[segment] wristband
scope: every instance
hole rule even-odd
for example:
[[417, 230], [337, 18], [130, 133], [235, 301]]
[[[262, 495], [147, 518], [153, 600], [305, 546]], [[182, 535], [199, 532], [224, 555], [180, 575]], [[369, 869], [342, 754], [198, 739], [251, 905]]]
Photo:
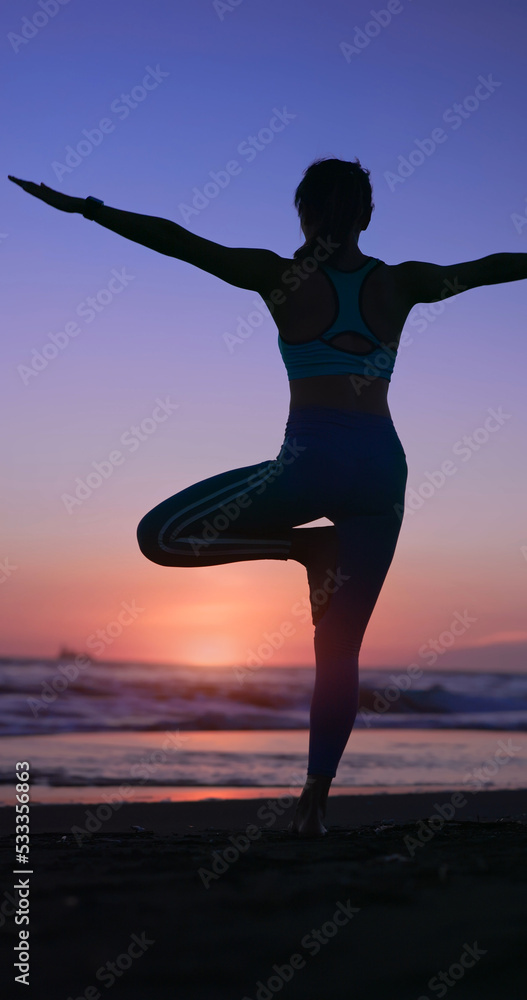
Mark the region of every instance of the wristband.
[[94, 214], [97, 210], [97, 205], [102, 205], [105, 203], [100, 199], [89, 196], [85, 199], [85, 203], [83, 211], [83, 217], [92, 221], [95, 221]]

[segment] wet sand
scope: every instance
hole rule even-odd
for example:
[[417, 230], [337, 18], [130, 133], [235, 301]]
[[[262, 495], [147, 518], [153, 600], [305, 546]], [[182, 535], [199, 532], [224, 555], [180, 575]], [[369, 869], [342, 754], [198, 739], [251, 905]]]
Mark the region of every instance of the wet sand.
[[[391, 795], [331, 796], [328, 805], [328, 836], [320, 840], [294, 840], [284, 831], [294, 809], [278, 799], [125, 804], [107, 815], [96, 806], [34, 805], [31, 816], [30, 899], [30, 996], [44, 1000], [110, 997], [136, 1000], [269, 1000], [277, 994], [289, 1000], [381, 1000], [425, 1000], [452, 994], [453, 1000], [524, 1000], [526, 993], [527, 793], [522, 791], [472, 793], [462, 806], [452, 793]], [[19, 931], [13, 920], [14, 882], [25, 877], [9, 874], [14, 866], [14, 809], [0, 809], [3, 882], [1, 910], [4, 996], [19, 995], [22, 988], [13, 982], [12, 958]]]

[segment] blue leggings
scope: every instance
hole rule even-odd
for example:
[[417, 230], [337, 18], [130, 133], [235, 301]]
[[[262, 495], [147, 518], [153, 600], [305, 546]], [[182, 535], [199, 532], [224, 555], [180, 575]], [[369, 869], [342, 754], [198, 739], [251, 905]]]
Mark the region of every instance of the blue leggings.
[[358, 657], [363, 637], [393, 557], [402, 522], [407, 474], [406, 456], [391, 417], [312, 405], [295, 408], [289, 415], [282, 446], [276, 459], [222, 473], [190, 486], [157, 505], [140, 522], [137, 533], [140, 549], [147, 558], [164, 566], [204, 566], [256, 559], [288, 559], [294, 527], [325, 517], [335, 524], [338, 546], [333, 588], [314, 633], [316, 673], [310, 712], [308, 774], [334, 777], [358, 712]]

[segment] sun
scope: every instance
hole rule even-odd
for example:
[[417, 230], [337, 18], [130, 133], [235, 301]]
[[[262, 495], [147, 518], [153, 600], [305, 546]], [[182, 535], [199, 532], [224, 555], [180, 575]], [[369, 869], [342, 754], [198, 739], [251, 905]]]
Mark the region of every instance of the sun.
[[191, 666], [216, 667], [225, 667], [237, 662], [236, 658], [239, 654], [239, 649], [235, 641], [225, 636], [203, 636], [190, 639], [178, 649], [178, 658]]

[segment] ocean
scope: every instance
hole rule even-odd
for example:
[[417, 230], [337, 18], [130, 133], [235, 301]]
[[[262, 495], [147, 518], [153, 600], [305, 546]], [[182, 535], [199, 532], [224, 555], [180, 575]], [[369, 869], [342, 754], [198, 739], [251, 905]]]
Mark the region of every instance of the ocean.
[[[306, 770], [310, 703], [315, 667], [194, 667], [166, 664], [83, 662], [66, 657], [62, 660], [0, 659], [0, 733], [3, 752], [0, 770], [0, 804], [12, 803], [14, 765], [18, 759], [30, 762], [33, 801], [99, 801], [101, 793], [125, 787], [136, 801], [256, 795], [300, 785]], [[331, 791], [368, 791], [527, 788], [527, 675], [514, 674], [425, 671], [418, 678], [404, 668], [362, 670], [359, 713]]]

